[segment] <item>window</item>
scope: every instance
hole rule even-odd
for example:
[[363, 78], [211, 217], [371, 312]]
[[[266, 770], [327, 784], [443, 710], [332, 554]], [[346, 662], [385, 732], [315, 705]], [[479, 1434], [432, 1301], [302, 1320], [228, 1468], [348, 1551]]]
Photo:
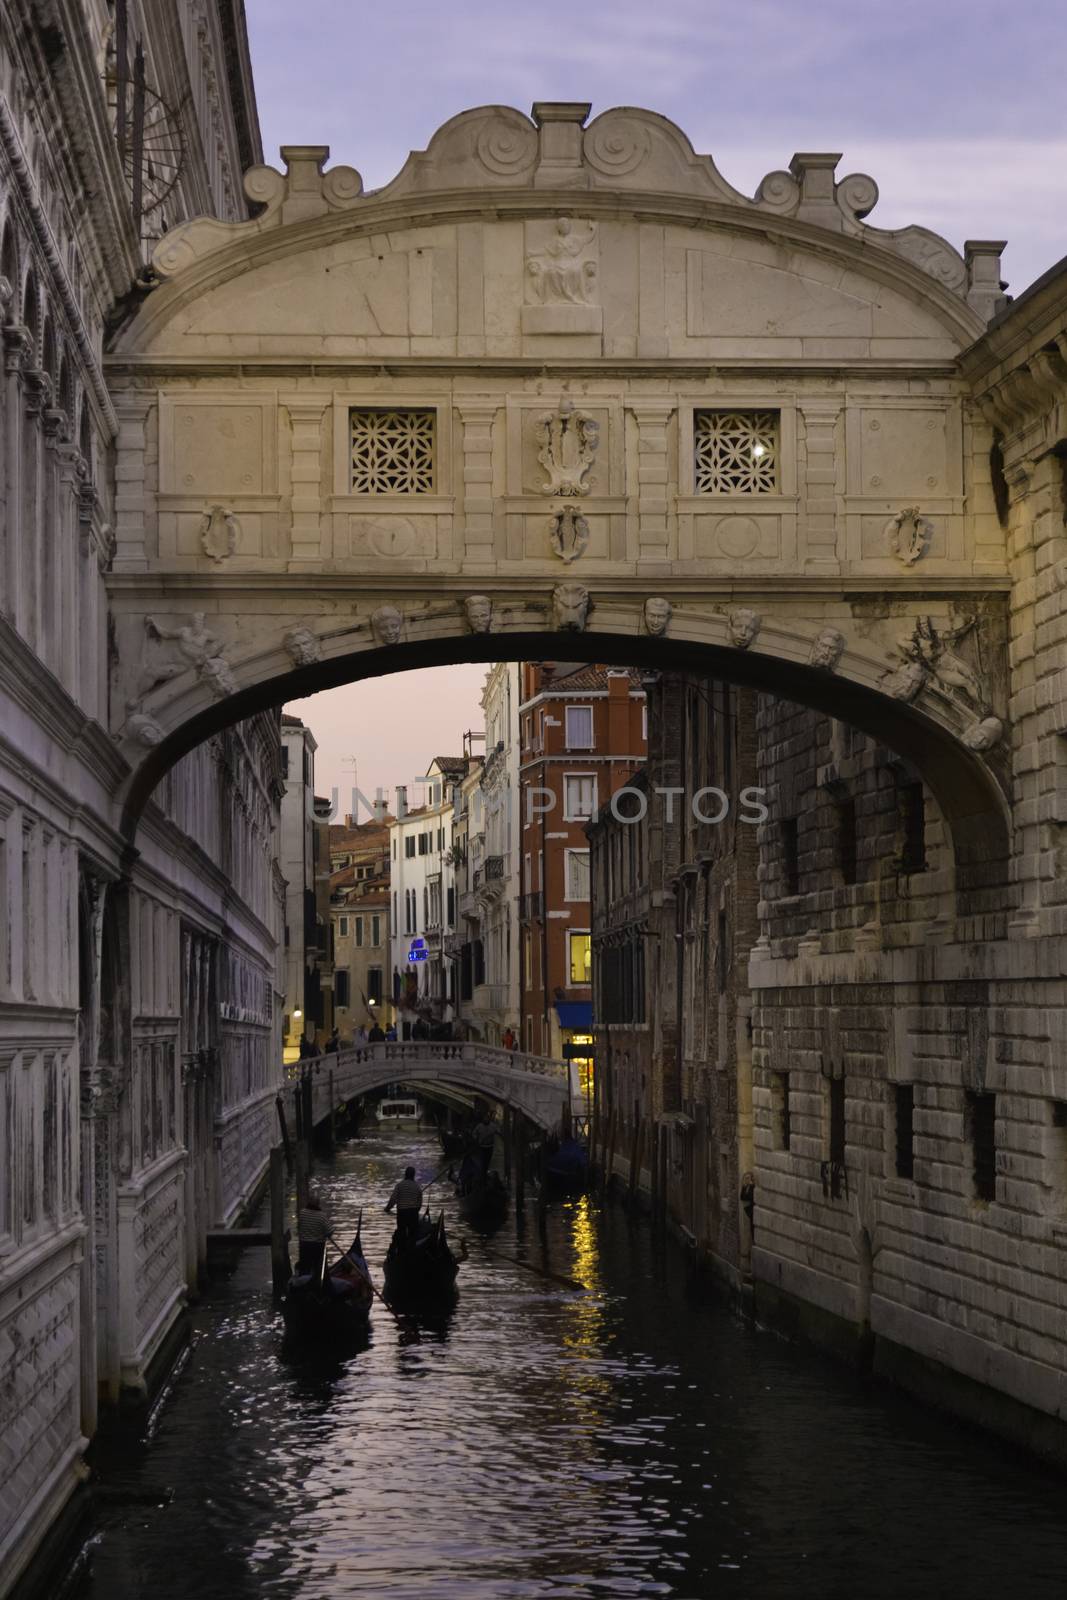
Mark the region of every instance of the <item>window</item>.
[[641, 731], [642, 742], [647, 744], [648, 736], [648, 706], [646, 701], [642, 706], [641, 711], [642, 718]]
[[856, 806], [855, 800], [850, 797], [838, 802], [836, 808], [836, 844], [837, 864], [844, 884], [851, 885], [857, 881], [857, 851]]
[[911, 1179], [914, 1175], [914, 1086], [910, 1084], [896, 1084], [894, 1088], [895, 1110], [895, 1170], [898, 1177]]
[[965, 1125], [972, 1152], [972, 1175], [974, 1197], [985, 1201], [993, 1201], [996, 1197], [996, 1095], [987, 1093], [967, 1092], [965, 1098]]
[[344, 969], [338, 969], [334, 975], [334, 993], [335, 1005], [340, 1008], [348, 1008], [350, 1004], [350, 973]]
[[428, 832], [423, 832], [418, 835], [418, 855], [423, 856], [430, 853], [430, 845], [432, 835]]
[[438, 828], [437, 833], [437, 852], [443, 852], [445, 847], [444, 834], [444, 828]]
[[778, 490], [779, 418], [776, 412], [709, 410], [700, 409], [694, 413], [694, 485], [696, 494], [736, 495], [775, 494]]
[[569, 984], [574, 985], [588, 985], [591, 981], [591, 938], [588, 932], [573, 932], [568, 934], [568, 950]]
[[588, 901], [590, 897], [590, 853], [588, 849], [565, 850], [566, 872], [566, 899], [570, 901]]
[[435, 431], [436, 415], [433, 409], [393, 409], [382, 407], [359, 407], [350, 410], [351, 475], [350, 492], [354, 494], [429, 494], [434, 492]]
[[782, 872], [785, 897], [791, 897], [798, 895], [800, 891], [799, 856], [798, 821], [795, 817], [781, 820], [780, 829], [782, 856]]
[[897, 794], [897, 804], [901, 846], [899, 862], [901, 872], [908, 873], [926, 871], [925, 842], [925, 810], [923, 786], [921, 782], [900, 785]]
[[405, 858], [413, 858], [416, 853], [416, 840], [414, 835], [410, 835], [405, 838]]
[[564, 820], [588, 820], [594, 815], [597, 805], [597, 784], [595, 775], [589, 774], [575, 775], [569, 774], [564, 777]]
[[449, 927], [455, 926], [455, 887], [451, 885], [447, 887], [447, 923]]
[[771, 1074], [771, 1097], [772, 1135], [775, 1149], [789, 1151], [791, 1132], [790, 1121], [789, 1072], [777, 1071]]
[[594, 748], [593, 725], [593, 708], [589, 706], [576, 706], [568, 705], [565, 709], [566, 747], [570, 749], [590, 749]]
[[1046, 1149], [1048, 1177], [1047, 1184], [1050, 1191], [1051, 1209], [1061, 1216], [1067, 1208], [1067, 1101], [1051, 1101], [1049, 1134]]
[[364, 920], [362, 916], [356, 916], [354, 920], [355, 943], [357, 947], [362, 947], [364, 940]]
[[340, 916], [338, 919], [338, 933], [340, 937], [347, 937], [349, 930], [349, 920], [347, 916]]
[[371, 944], [375, 947], [379, 947], [381, 943], [381, 920], [380, 915], [376, 914], [371, 917]]
[[368, 967], [367, 974], [368, 991], [367, 995], [368, 1001], [373, 1001], [376, 1005], [382, 1003], [383, 995], [383, 969], [379, 966]]
[[289, 779], [289, 761], [290, 753], [287, 745], [283, 744], [281, 748], [281, 769], [283, 778]]

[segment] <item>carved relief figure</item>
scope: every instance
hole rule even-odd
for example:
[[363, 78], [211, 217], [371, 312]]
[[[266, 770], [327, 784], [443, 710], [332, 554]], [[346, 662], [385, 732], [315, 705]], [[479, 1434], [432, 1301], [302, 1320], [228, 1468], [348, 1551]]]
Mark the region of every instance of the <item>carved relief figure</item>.
[[554, 628], [560, 631], [584, 631], [586, 625], [590, 603], [589, 591], [581, 583], [570, 582], [558, 585], [554, 588], [552, 596], [552, 619]]
[[999, 741], [1003, 733], [1003, 725], [997, 717], [989, 716], [970, 726], [961, 736], [963, 743], [972, 750], [980, 752], [993, 748]]
[[589, 537], [588, 521], [577, 512], [573, 506], [568, 504], [557, 511], [552, 519], [550, 531], [550, 542], [554, 553], [568, 564], [582, 554], [587, 546]]
[[837, 629], [830, 627], [823, 630], [813, 643], [808, 664], [830, 672], [836, 669], [846, 643], [844, 635]]
[[493, 612], [493, 603], [491, 597], [484, 595], [472, 595], [465, 598], [463, 606], [468, 625], [472, 633], [488, 633], [492, 630]]
[[309, 628], [303, 625], [292, 628], [285, 636], [284, 645], [295, 666], [301, 666], [313, 664], [321, 659], [321, 643]]
[[217, 562], [221, 562], [234, 554], [240, 539], [240, 525], [234, 512], [220, 505], [214, 505], [204, 510], [200, 533], [200, 542], [205, 555]]
[[161, 743], [164, 736], [163, 731], [157, 722], [150, 716], [140, 711], [140, 701], [136, 699], [127, 700], [127, 718], [125, 726], [125, 737], [147, 747], [152, 747]]
[[906, 566], [911, 566], [921, 558], [928, 547], [934, 530], [931, 522], [921, 515], [917, 506], [903, 509], [886, 524], [885, 531], [890, 552]]
[[755, 640], [761, 625], [761, 617], [749, 608], [742, 607], [732, 609], [728, 615], [728, 624], [731, 641], [738, 649], [747, 649]]
[[527, 260], [527, 270], [536, 298], [543, 304], [592, 304], [597, 269], [594, 260], [581, 260], [596, 236], [596, 224], [591, 222], [587, 226], [588, 231], [582, 235], [574, 234], [572, 220], [563, 216], [557, 221], [555, 234], [543, 250], [530, 255]]
[[661, 636], [667, 633], [672, 615], [672, 605], [667, 599], [660, 597], [650, 597], [645, 600], [643, 609], [645, 626], [648, 633], [654, 636]]
[[145, 629], [157, 639], [174, 643], [181, 660], [177, 662], [160, 662], [146, 668], [141, 683], [141, 698], [158, 685], [172, 680], [192, 668], [202, 680], [207, 681], [217, 695], [233, 692], [235, 686], [229, 666], [222, 653], [224, 648], [220, 640], [206, 628], [204, 612], [193, 613], [190, 623], [176, 628], [163, 627], [150, 616], [145, 618]]
[[933, 685], [950, 699], [961, 698], [983, 713], [989, 708], [978, 674], [951, 647], [975, 627], [975, 617], [966, 618], [954, 628], [948, 628], [939, 633], [931, 616], [917, 619], [911, 635], [899, 637], [893, 653], [900, 658], [901, 665], [891, 671], [883, 681], [886, 692], [910, 702], [922, 690]]
[[599, 425], [593, 417], [575, 408], [573, 400], [568, 396], [562, 396], [555, 411], [543, 415], [537, 423], [536, 436], [541, 446], [537, 458], [545, 470], [548, 480], [541, 491], [546, 494], [560, 496], [584, 496], [590, 492], [590, 485], [586, 480], [596, 455], [599, 442]]
[[384, 646], [393, 645], [399, 642], [403, 625], [403, 616], [397, 608], [388, 604], [380, 607], [373, 612], [370, 619], [372, 630], [377, 643]]

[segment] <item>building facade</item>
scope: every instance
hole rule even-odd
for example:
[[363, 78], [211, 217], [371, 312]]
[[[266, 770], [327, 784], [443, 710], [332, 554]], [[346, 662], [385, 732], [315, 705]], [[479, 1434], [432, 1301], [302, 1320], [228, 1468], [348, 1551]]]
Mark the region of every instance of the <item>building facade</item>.
[[406, 789], [397, 789], [397, 817], [390, 830], [391, 916], [394, 1001], [398, 1010], [400, 1036], [407, 1039], [419, 1019], [431, 1024], [451, 1024], [455, 1016], [458, 980], [453, 939], [456, 929], [456, 891], [453, 858], [453, 791], [467, 775], [471, 757], [435, 757], [421, 782], [426, 803], [408, 810]]
[[[152, 796], [132, 852], [114, 795], [130, 768], [109, 735], [107, 572], [128, 484], [114, 472], [114, 442], [127, 420], [104, 371], [105, 334], [139, 300], [148, 253], [165, 228], [197, 213], [235, 222], [249, 215], [239, 176], [261, 153], [240, 7], [71, 3], [48, 8], [16, 0], [0, 12], [0, 319], [5, 364], [0, 389], [0, 1346], [5, 1381], [0, 1463], [0, 1594], [18, 1581], [78, 1483], [101, 1403], [144, 1393], [174, 1345], [187, 1289], [198, 1281], [208, 1228], [233, 1222], [251, 1198], [266, 1162], [280, 1049], [280, 885], [276, 865], [280, 772], [277, 718], [265, 712], [231, 726], [177, 761]], [[133, 83], [142, 81], [174, 131], [172, 164], [136, 162], [144, 131]], [[147, 681], [163, 682], [193, 645], [162, 623], [144, 625]]]
[[369, 1031], [377, 1023], [384, 1030], [396, 1021], [392, 987], [392, 948], [390, 928], [390, 817], [379, 821], [330, 827], [330, 915], [333, 933], [334, 970], [333, 979], [334, 1023], [342, 1044], [352, 1043], [362, 1029]]
[[645, 695], [637, 671], [571, 662], [522, 664], [522, 699], [518, 709], [520, 729], [520, 874], [522, 1045], [527, 1051], [575, 1060], [589, 1097], [592, 1054], [592, 950], [587, 823], [644, 761], [646, 742]]

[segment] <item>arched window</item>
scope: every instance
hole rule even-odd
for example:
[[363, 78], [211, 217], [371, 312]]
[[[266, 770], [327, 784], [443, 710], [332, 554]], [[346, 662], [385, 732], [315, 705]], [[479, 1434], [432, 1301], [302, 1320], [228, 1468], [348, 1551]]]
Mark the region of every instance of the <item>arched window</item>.
[[[0, 274], [7, 280], [13, 295], [17, 294], [19, 278], [18, 251], [14, 227], [9, 219], [4, 226], [2, 240], [0, 244]], [[7, 320], [14, 320], [16, 307], [12, 306], [7, 315]]]
[[93, 437], [90, 410], [87, 400], [83, 394], [81, 406], [80, 421], [78, 432], [78, 446], [85, 468], [87, 480], [91, 483], [95, 482], [95, 476], [93, 458]]
[[74, 394], [72, 374], [69, 360], [64, 352], [60, 362], [57, 395], [57, 404], [66, 416], [68, 426], [72, 436], [75, 424]]
[[35, 363], [39, 355], [39, 337], [40, 323], [38, 290], [32, 271], [27, 275], [24, 289], [22, 322], [29, 331], [31, 339], [31, 361]]

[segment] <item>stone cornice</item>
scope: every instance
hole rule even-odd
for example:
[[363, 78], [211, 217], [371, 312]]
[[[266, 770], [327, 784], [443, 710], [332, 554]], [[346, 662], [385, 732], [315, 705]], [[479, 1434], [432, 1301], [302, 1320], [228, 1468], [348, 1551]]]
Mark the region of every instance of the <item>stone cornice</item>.
[[[295, 376], [315, 378], [348, 377], [365, 371], [368, 375], [420, 379], [439, 375], [509, 377], [542, 376], [546, 366], [544, 356], [426, 357], [332, 357], [326, 358], [251, 356], [222, 360], [194, 357], [131, 355], [120, 353], [106, 356], [105, 367], [110, 377], [153, 381], [169, 378], [188, 381], [205, 377], [272, 377], [290, 383]], [[879, 358], [850, 357], [847, 362], [834, 358], [720, 358], [713, 363], [697, 357], [628, 357], [552, 356], [551, 371], [560, 376], [619, 377], [620, 381], [664, 377], [688, 382], [705, 381], [727, 372], [733, 377], [773, 375], [777, 378], [838, 377], [843, 386], [858, 375], [865, 381], [921, 374], [926, 380], [940, 378], [960, 386], [958, 368], [941, 358], [908, 357], [895, 363]], [[644, 401], [627, 398], [627, 408], [643, 407]], [[458, 409], [468, 403], [458, 395], [453, 402]], [[143, 402], [146, 409], [152, 401], [147, 394]]]
[[[432, 574], [384, 572], [380, 575], [359, 570], [304, 573], [287, 572], [282, 562], [272, 571], [225, 573], [144, 571], [108, 573], [108, 594], [163, 604], [173, 594], [179, 609], [187, 607], [194, 595], [213, 602], [221, 595], [275, 590], [280, 597], [292, 592], [350, 593], [355, 597], [376, 593], [454, 594], [459, 599], [471, 593], [472, 577], [457, 569], [452, 574], [437, 567]], [[712, 600], [724, 595], [772, 596], [823, 595], [846, 601], [853, 596], [884, 595], [911, 603], [956, 592], [974, 595], [1010, 592], [1010, 575], [924, 577], [913, 581], [882, 576], [758, 574], [731, 576], [671, 575], [672, 593]], [[504, 597], [550, 591], [559, 581], [559, 570], [547, 568], [542, 574], [486, 575], [477, 577], [478, 590]], [[591, 575], [586, 582], [594, 594], [647, 597], [650, 581], [644, 574], [618, 572]]]
[[1002, 439], [1013, 441], [1012, 456], [1040, 454], [1063, 443], [1067, 436], [1067, 260], [1057, 265], [995, 321], [984, 336], [960, 357], [961, 374], [970, 384], [975, 403]]

